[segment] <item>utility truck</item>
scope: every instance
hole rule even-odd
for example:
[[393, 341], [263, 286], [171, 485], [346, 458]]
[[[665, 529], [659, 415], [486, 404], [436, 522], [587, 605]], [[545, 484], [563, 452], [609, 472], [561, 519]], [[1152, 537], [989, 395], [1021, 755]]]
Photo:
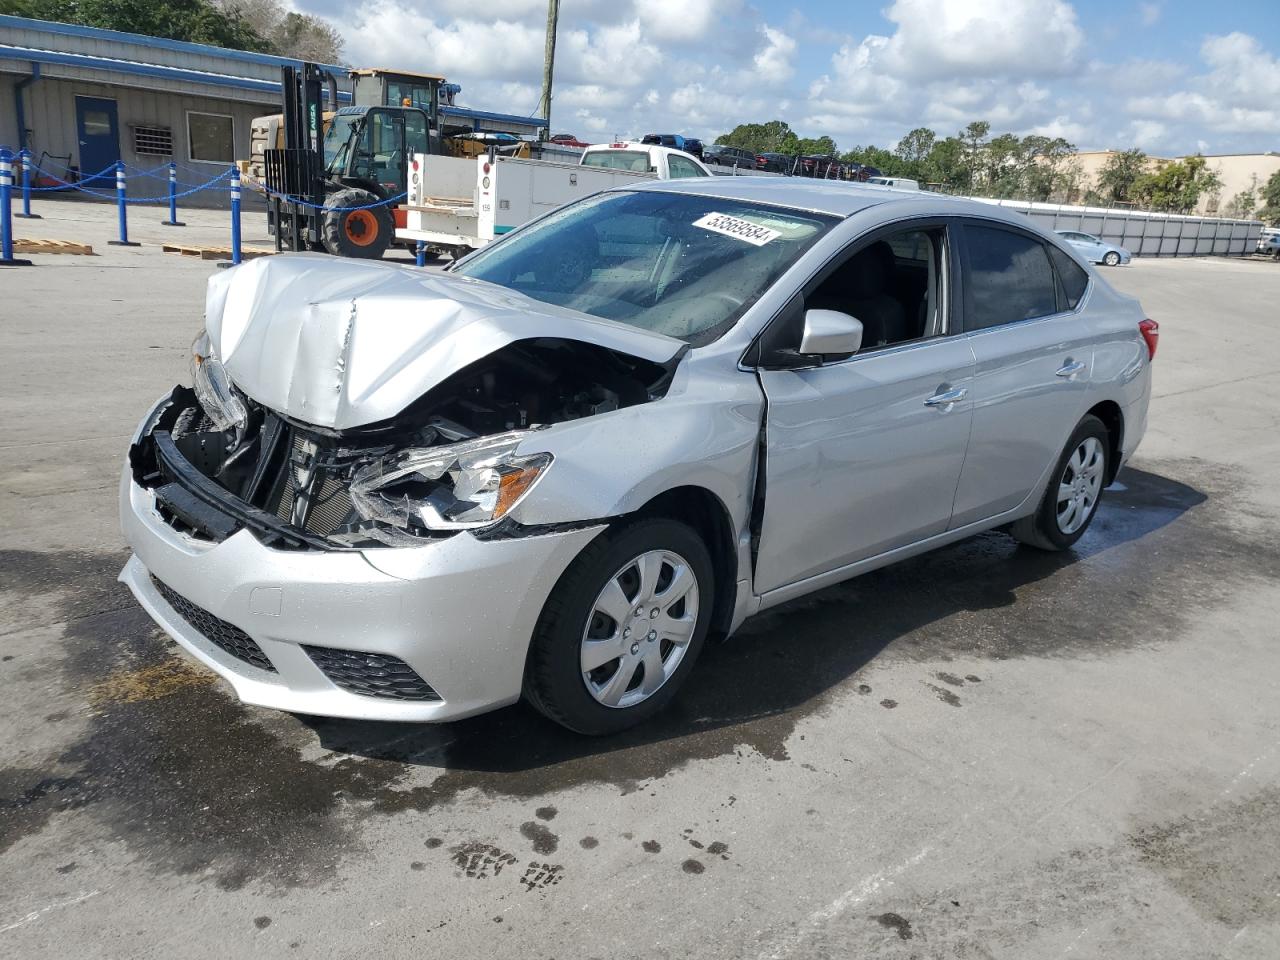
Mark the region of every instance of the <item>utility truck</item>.
[[632, 142], [618, 142], [588, 147], [577, 164], [497, 155], [494, 151], [473, 161], [432, 154], [415, 154], [410, 164], [404, 226], [395, 230], [397, 240], [424, 243], [428, 251], [456, 259], [519, 226], [576, 199], [619, 186], [647, 180], [710, 176], [710, 171], [694, 157], [672, 148]]

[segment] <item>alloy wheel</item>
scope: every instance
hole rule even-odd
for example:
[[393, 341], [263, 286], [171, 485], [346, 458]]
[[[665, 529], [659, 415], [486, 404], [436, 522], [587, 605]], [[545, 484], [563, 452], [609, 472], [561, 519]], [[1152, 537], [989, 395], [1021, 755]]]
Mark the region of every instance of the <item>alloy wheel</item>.
[[1097, 437], [1089, 436], [1082, 441], [1069, 458], [1059, 482], [1056, 517], [1058, 529], [1065, 535], [1072, 535], [1087, 522], [1096, 507], [1101, 489], [1105, 464], [1105, 454], [1101, 443]]
[[649, 699], [673, 676], [689, 647], [698, 621], [699, 595], [697, 579], [687, 559], [669, 550], [652, 550], [633, 558], [609, 578], [594, 602], [581, 640], [580, 665], [584, 684], [597, 702], [611, 708], [629, 708]]

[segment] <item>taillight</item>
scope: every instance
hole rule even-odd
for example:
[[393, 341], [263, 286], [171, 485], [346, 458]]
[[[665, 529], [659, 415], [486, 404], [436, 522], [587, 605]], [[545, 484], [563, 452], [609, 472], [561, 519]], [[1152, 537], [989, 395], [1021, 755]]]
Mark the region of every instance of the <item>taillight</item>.
[[1159, 325], [1156, 321], [1149, 319], [1144, 319], [1139, 324], [1139, 330], [1147, 346], [1149, 353], [1149, 359], [1153, 360], [1156, 353], [1159, 340]]

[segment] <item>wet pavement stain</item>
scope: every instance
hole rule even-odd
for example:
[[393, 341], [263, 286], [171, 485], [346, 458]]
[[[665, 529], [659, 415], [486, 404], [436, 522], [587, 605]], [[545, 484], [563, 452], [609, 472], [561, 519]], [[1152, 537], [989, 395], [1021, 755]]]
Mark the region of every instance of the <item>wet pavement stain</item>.
[[533, 851], [544, 856], [555, 852], [558, 846], [558, 836], [550, 831], [547, 827], [535, 821], [527, 821], [520, 826], [520, 834], [532, 842]]
[[952, 686], [963, 687], [965, 682], [962, 678], [951, 673], [945, 672], [939, 672], [934, 675], [939, 680]]
[[881, 706], [887, 709], [895, 709], [898, 705], [897, 701], [890, 699], [884, 699], [879, 702]]
[[477, 841], [472, 841], [455, 846], [452, 851], [451, 860], [462, 872], [465, 877], [473, 879], [486, 879], [499, 876], [505, 866], [519, 864], [516, 857], [491, 844]]
[[646, 853], [655, 854], [661, 852], [661, 844], [657, 841], [651, 840], [647, 840], [642, 843], [642, 848]]
[[940, 701], [954, 707], [962, 707], [962, 701], [955, 693], [948, 689], [929, 683], [923, 684], [934, 692]]
[[599, 840], [592, 836], [585, 836], [579, 840], [579, 846], [585, 849], [595, 849], [599, 844]]
[[535, 862], [530, 862], [519, 882], [527, 888], [530, 892], [558, 884], [563, 876], [563, 866], [558, 864], [547, 864]]
[[[674, 708], [639, 729], [605, 740], [578, 738], [521, 705], [443, 727], [302, 718], [241, 706], [218, 683], [181, 685], [156, 699], [100, 701], [66, 749], [33, 768], [4, 771], [0, 781], [0, 847], [42, 830], [50, 817], [67, 809], [100, 821], [157, 870], [207, 875], [230, 889], [256, 880], [284, 886], [322, 881], [334, 871], [334, 851], [359, 855], [360, 821], [368, 813], [426, 812], [467, 792], [531, 800], [585, 784], [610, 784], [625, 794], [698, 760], [750, 752], [783, 762], [796, 723], [848, 688], [847, 681], [878, 659], [923, 661], [1088, 656], [1177, 639], [1187, 617], [1254, 580], [1280, 577], [1280, 549], [1267, 536], [1240, 527], [1238, 481], [1195, 460], [1125, 470], [1123, 490], [1109, 492], [1093, 528], [1071, 553], [1047, 554], [1021, 547], [1001, 533], [986, 534], [770, 610], [748, 622], [731, 642], [710, 646]], [[174, 649], [114, 578], [127, 555], [123, 551], [47, 553], [0, 551], [0, 588], [5, 603], [47, 625], [51, 603], [65, 631], [55, 662], [63, 689], [89, 702], [91, 689], [117, 673], [178, 671]], [[48, 682], [47, 667], [25, 656], [0, 668], [5, 683]], [[330, 753], [319, 763], [304, 759], [317, 743]], [[1051, 614], [1065, 606], [1077, 612], [1069, 621]]]
[[705, 870], [705, 865], [698, 860], [690, 858], [685, 860], [681, 866], [682, 871], [687, 874], [697, 875], [702, 874]]
[[913, 934], [910, 922], [898, 914], [890, 912], [873, 917], [882, 926], [894, 930], [900, 940], [909, 940], [913, 938]]
[[89, 693], [89, 702], [96, 706], [108, 701], [131, 703], [162, 698], [173, 694], [187, 687], [213, 685], [218, 682], [216, 674], [177, 658], [135, 670], [118, 671], [110, 675], [101, 683], [94, 686]]
[[538, 807], [535, 811], [535, 816], [539, 819], [547, 821], [553, 820], [556, 816], [558, 812], [557, 808], [553, 806]]
[[1280, 921], [1280, 853], [1265, 838], [1273, 835], [1280, 818], [1280, 789], [1268, 788], [1231, 803], [1222, 804], [1172, 822], [1139, 830], [1129, 840], [1142, 862], [1163, 876], [1202, 916], [1233, 929]]

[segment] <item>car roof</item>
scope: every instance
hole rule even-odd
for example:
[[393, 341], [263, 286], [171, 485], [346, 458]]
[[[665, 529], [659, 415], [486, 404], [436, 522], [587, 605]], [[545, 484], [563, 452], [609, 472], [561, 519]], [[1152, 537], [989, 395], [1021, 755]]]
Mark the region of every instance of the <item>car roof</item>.
[[1005, 221], [1022, 227], [1035, 229], [1032, 221], [1022, 213], [979, 201], [922, 191], [821, 179], [750, 176], [728, 177], [695, 178], [646, 181], [613, 189], [675, 192], [791, 207], [842, 217], [846, 217], [873, 206], [893, 204], [911, 205], [911, 213], [919, 214], [927, 206], [935, 207], [937, 215], [968, 215]]

